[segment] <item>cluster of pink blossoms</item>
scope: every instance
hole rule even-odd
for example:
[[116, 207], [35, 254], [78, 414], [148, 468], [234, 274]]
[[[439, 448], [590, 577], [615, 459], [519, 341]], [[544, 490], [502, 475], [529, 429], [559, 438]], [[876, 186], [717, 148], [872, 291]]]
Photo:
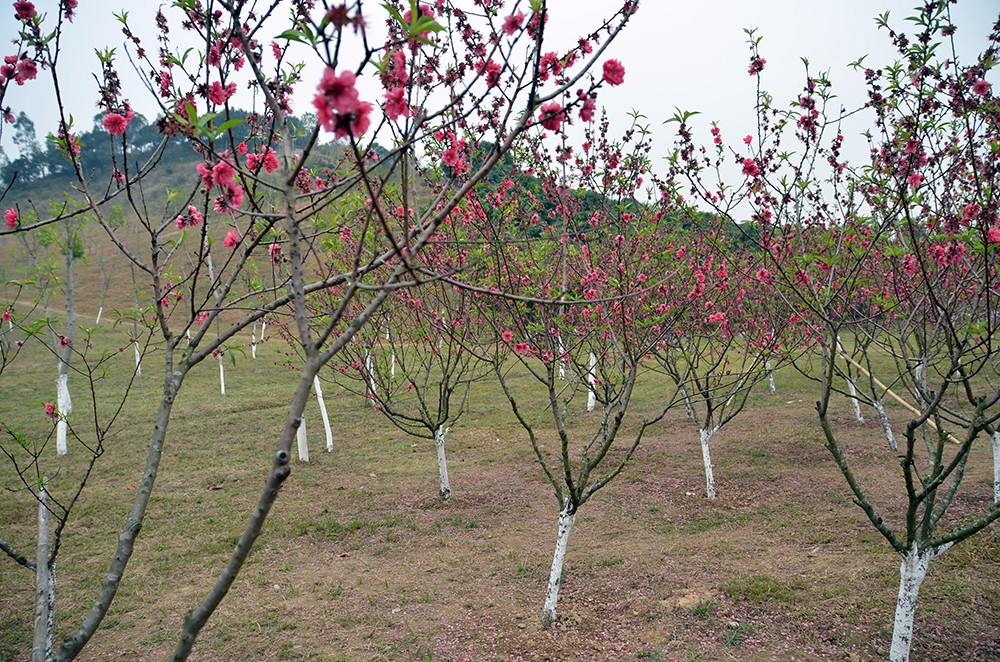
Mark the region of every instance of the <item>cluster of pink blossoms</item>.
[[[543, 128], [555, 132], [561, 129], [563, 121], [568, 121], [565, 110], [558, 102], [553, 101], [540, 106], [539, 113], [539, 123]], [[615, 59], [610, 59], [603, 64], [603, 81], [611, 86], [617, 86], [624, 82], [625, 69], [621, 62]], [[596, 101], [593, 95], [585, 93], [581, 90], [577, 90], [577, 99], [581, 104], [579, 114], [582, 121], [589, 122], [593, 120], [596, 108]], [[557, 59], [546, 64], [544, 56], [541, 66], [547, 67], [557, 73], [561, 70], [561, 66]]]
[[318, 86], [318, 92], [314, 100], [319, 125], [326, 130], [333, 132], [336, 139], [359, 136], [367, 130], [370, 124], [369, 114], [372, 108], [371, 104], [360, 101], [356, 86], [356, 77], [351, 71], [344, 71], [338, 76], [331, 67], [326, 69]]
[[122, 135], [136, 113], [125, 103], [125, 114], [113, 112], [109, 112], [102, 121], [104, 128], [112, 135]]
[[12, 208], [5, 210], [4, 216], [5, 222], [7, 226], [12, 229], [16, 228], [19, 222], [19, 218], [18, 214], [16, 210]]
[[203, 216], [199, 210], [192, 205], [188, 205], [186, 214], [178, 215], [175, 220], [177, 228], [182, 230], [186, 227], [196, 227], [202, 222]]
[[34, 80], [37, 76], [37, 63], [32, 59], [25, 56], [20, 58], [13, 55], [4, 56], [4, 64], [0, 66], [0, 78], [5, 80], [14, 79], [17, 85], [22, 86], [29, 80]]
[[206, 190], [216, 186], [222, 189], [223, 193], [215, 199], [214, 209], [218, 213], [232, 213], [241, 206], [245, 196], [244, 190], [235, 181], [235, 168], [223, 160], [210, 167], [204, 163], [198, 165], [197, 170]]

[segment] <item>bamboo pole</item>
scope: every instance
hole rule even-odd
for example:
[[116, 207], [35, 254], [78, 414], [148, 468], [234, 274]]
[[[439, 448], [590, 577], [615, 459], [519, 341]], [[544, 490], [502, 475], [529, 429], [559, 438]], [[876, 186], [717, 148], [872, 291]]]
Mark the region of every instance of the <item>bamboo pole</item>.
[[[841, 348], [840, 353], [843, 358], [870, 378], [879, 388], [884, 389], [887, 394], [913, 414], [921, 416], [921, 412], [886, 386], [859, 363], [850, 357]], [[941, 433], [934, 421], [928, 418], [926, 422], [934, 431]], [[948, 440], [956, 444], [962, 443], [949, 433], [945, 433]]]

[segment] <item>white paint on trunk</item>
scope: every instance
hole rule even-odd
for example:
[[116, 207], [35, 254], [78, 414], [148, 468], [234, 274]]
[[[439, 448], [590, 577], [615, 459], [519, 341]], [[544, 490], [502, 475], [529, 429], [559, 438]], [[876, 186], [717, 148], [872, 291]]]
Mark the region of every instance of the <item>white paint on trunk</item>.
[[266, 323], [266, 319], [262, 319], [261, 322], [261, 326], [260, 341], [263, 342], [265, 338]]
[[848, 386], [850, 397], [856, 418], [859, 423], [864, 423], [864, 418], [860, 408], [856, 387], [853, 380], [849, 377], [846, 378]]
[[543, 611], [542, 625], [547, 628], [553, 625], [557, 620], [557, 608], [559, 591], [562, 579], [563, 569], [568, 542], [575, 519], [575, 512], [569, 513], [569, 504], [568, 499], [560, 513], [558, 534]]
[[99, 325], [102, 316], [103, 310], [103, 306], [99, 306], [99, 311], [96, 318], [95, 325]]
[[323, 395], [320, 382], [318, 376], [314, 376], [313, 380], [313, 384], [316, 394], [317, 400], [320, 410], [326, 437], [326, 448], [327, 452], [333, 452], [333, 437], [330, 422]]
[[391, 355], [390, 372], [390, 376], [393, 380], [395, 377], [396, 359], [394, 349]]
[[691, 402], [690, 397], [685, 385], [681, 382], [680, 386], [680, 390], [687, 417], [694, 422], [696, 419], [694, 409]]
[[300, 462], [309, 462], [309, 455], [307, 437], [305, 420], [304, 417], [299, 419], [299, 424], [297, 432], [297, 449]]
[[557, 342], [557, 348], [559, 356], [558, 369], [558, 378], [561, 380], [565, 380], [565, 362], [564, 358], [565, 352], [563, 344], [560, 337]]
[[257, 323], [258, 322], [254, 321], [251, 332], [251, 353], [252, 359], [256, 359], [257, 338], [256, 333], [257, 327]]
[[45, 662], [51, 659], [49, 637], [49, 627], [52, 617], [50, 613], [52, 588], [49, 583], [49, 509], [45, 504], [49, 494], [43, 477], [42, 487], [38, 492], [38, 545], [35, 552], [35, 638], [31, 648], [31, 662]]
[[67, 436], [68, 424], [66, 420], [67, 416], [72, 413], [72, 404], [68, 387], [68, 374], [60, 374], [57, 379], [56, 383], [57, 387], [57, 413], [58, 413], [56, 446], [57, 446], [57, 455], [62, 456], [67, 454]]
[[994, 479], [993, 488], [994, 486], [994, 504], [1000, 503], [1000, 430], [993, 433], [992, 438], [993, 461]]
[[376, 406], [376, 391], [374, 377], [372, 373], [372, 361], [371, 352], [370, 350], [366, 353], [365, 360], [366, 378], [368, 390], [368, 396], [373, 407]]
[[450, 429], [441, 425], [435, 433], [434, 442], [436, 447], [440, 481], [440, 488], [439, 493], [441, 500], [447, 500], [450, 496], [451, 492], [448, 474], [447, 463], [445, 449], [445, 438]]
[[919, 589], [926, 575], [930, 561], [946, 551], [952, 545], [950, 543], [935, 549], [926, 549], [922, 551], [910, 549], [901, 562], [900, 571], [900, 581], [889, 658], [890, 662], [908, 662], [913, 635], [913, 621], [917, 604]]
[[589, 357], [589, 364], [587, 376], [588, 392], [587, 411], [591, 413], [594, 409], [596, 404], [596, 392], [595, 388], [596, 376], [595, 372], [596, 364], [596, 358], [593, 352], [590, 352]]
[[773, 372], [771, 360], [767, 359], [765, 363], [766, 372], [768, 377], [770, 393], [773, 394], [776, 392], [775, 382]]
[[220, 353], [218, 360], [219, 364], [220, 380], [220, 387], [221, 395], [226, 396], [225, 378], [224, 357], [224, 353]]
[[712, 499], [716, 498], [716, 486], [712, 466], [709, 443], [711, 438], [718, 430], [718, 426], [710, 429], [704, 428], [700, 429], [700, 437], [706, 481], [706, 492], [707, 498]]
[[896, 451], [898, 447], [883, 405], [881, 399], [875, 399], [875, 407], [878, 414], [886, 436], [889, 449], [893, 451]]

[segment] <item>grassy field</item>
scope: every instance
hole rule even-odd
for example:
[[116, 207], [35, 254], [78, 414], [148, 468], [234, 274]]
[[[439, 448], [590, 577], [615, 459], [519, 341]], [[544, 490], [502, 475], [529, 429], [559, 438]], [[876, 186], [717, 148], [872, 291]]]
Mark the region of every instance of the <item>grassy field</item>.
[[[888, 648], [898, 577], [898, 559], [849, 498], [846, 486], [821, 440], [812, 403], [816, 387], [788, 368], [777, 374], [778, 394], [757, 391], [744, 414], [713, 439], [719, 499], [706, 500], [697, 432], [680, 409], [648, 433], [627, 470], [581, 509], [569, 546], [557, 628], [540, 629], [541, 608], [556, 531], [558, 504], [495, 383], [474, 384], [470, 412], [448, 438], [453, 496], [447, 504], [438, 500], [435, 447], [394, 430], [359, 397], [335, 396], [336, 386], [325, 387], [336, 439], [334, 453], [323, 453], [322, 424], [314, 401], [306, 410], [313, 462], [295, 465], [247, 567], [197, 643], [194, 659], [439, 660], [662, 660], [879, 659]], [[176, 406], [155, 492], [135, 553], [112, 610], [81, 659], [163, 659], [173, 648], [184, 612], [201, 600], [225, 561], [260, 491], [295, 379], [280, 340], [272, 339], [251, 359], [227, 366], [227, 397], [218, 395], [218, 368], [208, 361], [189, 377]], [[138, 482], [162, 378], [161, 355], [153, 348], [67, 528], [58, 570], [58, 630], [74, 629], [93, 598]], [[1000, 660], [1000, 532], [995, 525], [936, 560], [922, 588], [913, 660]], [[3, 418], [36, 444], [47, 439], [43, 467], [59, 497], [83, 471], [84, 450], [71, 444], [69, 457], [57, 458], [42, 403], [54, 400], [55, 360], [31, 342], [4, 375]], [[835, 414], [849, 459], [892, 525], [899, 526], [902, 497], [897, 458], [886, 449], [874, 412], [859, 426], [844, 399]], [[33, 576], [7, 559], [0, 580], [0, 659], [27, 659], [31, 636]], [[6, 462], [0, 465], [0, 535], [30, 554], [36, 510]], [[991, 497], [989, 448], [976, 448], [954, 517], [981, 510]], [[125, 350], [95, 387], [103, 417], [124, 388], [133, 357]], [[652, 415], [667, 387], [650, 376], [639, 387], [633, 415]], [[93, 438], [82, 378], [73, 375], [74, 421], [85, 441]], [[95, 336], [95, 346], [116, 348], [122, 335], [107, 322]], [[580, 407], [579, 430], [594, 421]]]

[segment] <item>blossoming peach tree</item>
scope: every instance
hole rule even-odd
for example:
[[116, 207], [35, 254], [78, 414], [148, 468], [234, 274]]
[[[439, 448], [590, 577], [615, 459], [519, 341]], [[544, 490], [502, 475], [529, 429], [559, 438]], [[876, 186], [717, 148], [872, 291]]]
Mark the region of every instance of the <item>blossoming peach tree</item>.
[[639, 115], [618, 141], [610, 135], [607, 118], [592, 123], [594, 110], [584, 102], [577, 111], [587, 126], [584, 141], [577, 147], [563, 132], [563, 125], [550, 121], [547, 132], [519, 150], [512, 173], [482, 199], [482, 261], [490, 266], [476, 274], [480, 290], [490, 295], [477, 300], [479, 313], [494, 332], [480, 350], [499, 381], [513, 414], [525, 432], [558, 506], [558, 531], [542, 613], [543, 628], [558, 621], [558, 602], [568, 545], [579, 508], [623, 472], [645, 434], [678, 400], [669, 397], [652, 416], [628, 415], [646, 355], [669, 332], [685, 306], [666, 306], [677, 272], [672, 255], [664, 249], [674, 224], [656, 203], [641, 203], [643, 177], [648, 175], [650, 138]]
[[[163, 384], [134, 498], [92, 602], [81, 622], [66, 626], [61, 643], [55, 644], [55, 568], [64, 526], [101, 453], [100, 440], [79, 432], [78, 445], [91, 450], [93, 462], [66, 495], [47, 496], [45, 486], [25, 483], [42, 507], [57, 500], [66, 507], [48, 509], [56, 522], [39, 526], [37, 561], [32, 562], [5, 539], [0, 549], [39, 578], [35, 659], [75, 658], [99, 630], [131, 559], [154, 488], [175, 402], [189, 372], [208, 358], [221, 358], [255, 322], [280, 316], [295, 337], [304, 358], [257, 505], [213, 586], [185, 618], [173, 658], [186, 659], [205, 624], [233, 585], [290, 470], [290, 450], [317, 372], [346, 346], [395, 291], [431, 278], [420, 267], [420, 253], [454, 208], [533, 127], [558, 125], [574, 105], [591, 109], [599, 83], [589, 84], [588, 73], [637, 8], [627, 1], [605, 21], [597, 21], [570, 52], [559, 54], [546, 50], [547, 20], [565, 20], [543, 0], [414, 3], [318, 3], [308, 0], [259, 4], [236, 0], [179, 0], [156, 12], [154, 43], [148, 44], [125, 12], [117, 18], [161, 112], [155, 124], [162, 138], [151, 159], [138, 164], [131, 158], [134, 91], [123, 89], [113, 50], [100, 51], [98, 100], [109, 141], [120, 158], [107, 181], [93, 179], [63, 100], [63, 34], [72, 29], [77, 1], [61, 0], [45, 15], [27, 0], [14, 2], [14, 54], [6, 57], [0, 78], [0, 104], [6, 120], [14, 114], [4, 103], [10, 85], [40, 85], [44, 76], [59, 101], [59, 124], [50, 139], [72, 166], [79, 195], [122, 263], [134, 267], [146, 294], [139, 311], [162, 359]], [[162, 207], [148, 204], [140, 184], [168, 145], [184, 144], [198, 163]], [[30, 218], [17, 203], [6, 208], [4, 233], [30, 233], [67, 221], [69, 212]], [[124, 241], [122, 230], [109, 220], [104, 202], [128, 200], [128, 228], [142, 237], [141, 245]], [[435, 150], [446, 169], [433, 171], [434, 188], [409, 181]], [[249, 86], [261, 105], [243, 119], [235, 114], [236, 91]], [[328, 169], [316, 166], [321, 137], [333, 137], [338, 164]], [[335, 240], [345, 232], [364, 237], [344, 267]], [[396, 215], [401, 190], [434, 190], [433, 201], [409, 199], [402, 214]], [[308, 128], [290, 112], [298, 104], [315, 111], [316, 123]], [[316, 90], [300, 90], [305, 72], [319, 73]], [[266, 284], [252, 274], [272, 264], [276, 278]], [[5, 354], [5, 378], [14, 376], [16, 354]], [[371, 79], [379, 92], [364, 92], [358, 81]], [[610, 82], [620, 75], [613, 64], [604, 71]], [[42, 476], [48, 458], [32, 458]]]
[[[825, 76], [807, 74], [802, 94], [788, 109], [779, 109], [765, 92], [758, 93], [759, 131], [736, 146], [697, 147], [687, 115], [682, 113], [678, 148], [673, 156], [675, 183], [732, 220], [753, 216], [759, 249], [769, 256], [778, 294], [802, 325], [799, 335], [813, 350], [799, 366], [818, 386], [817, 412], [824, 440], [854, 499], [874, 527], [901, 557], [899, 587], [888, 657], [897, 662], [909, 659], [919, 589], [933, 559], [1000, 519], [1000, 506], [979, 486], [963, 480], [976, 461], [972, 451], [994, 438], [1000, 413], [997, 366], [997, 259], [1000, 243], [997, 148], [1000, 105], [986, 76], [996, 63], [1000, 23], [994, 25], [979, 56], [967, 64], [956, 55], [956, 33], [947, 2], [928, 1], [913, 13], [913, 34], [891, 29], [888, 16], [879, 17], [900, 58], [879, 70], [855, 63], [864, 78], [869, 98], [863, 110], [872, 122], [863, 136], [871, 158], [859, 166], [846, 158], [845, 111], [832, 111], [833, 89]], [[875, 407], [889, 443], [879, 445], [898, 459], [900, 475], [882, 478], [902, 488], [901, 498], [877, 504], [859, 474], [830, 405], [838, 392]], [[759, 41], [752, 33], [750, 74], [764, 80], [766, 61], [758, 51]], [[743, 173], [737, 184], [728, 186], [723, 173], [730, 163]], [[887, 414], [882, 404], [889, 396], [902, 408]]]

